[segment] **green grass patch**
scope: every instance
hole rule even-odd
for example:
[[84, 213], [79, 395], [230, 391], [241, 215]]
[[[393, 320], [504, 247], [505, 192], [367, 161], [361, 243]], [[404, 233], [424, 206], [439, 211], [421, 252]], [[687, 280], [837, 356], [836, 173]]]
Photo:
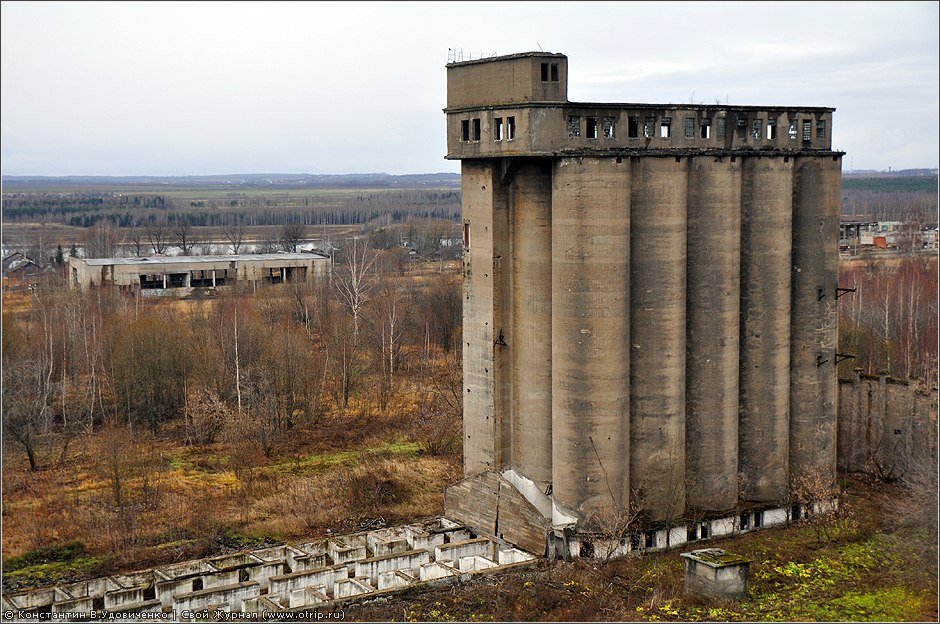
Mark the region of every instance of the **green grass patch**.
[[339, 466], [348, 467], [357, 465], [364, 456], [385, 454], [402, 457], [416, 457], [422, 449], [418, 443], [407, 441], [397, 440], [386, 442], [377, 446], [360, 450], [351, 450], [289, 458], [263, 467], [262, 472], [277, 474], [306, 474], [320, 472]]
[[49, 563], [69, 562], [85, 554], [85, 545], [79, 541], [72, 541], [64, 544], [45, 547], [28, 552], [20, 556], [11, 558], [4, 562], [4, 571], [7, 573]]
[[9, 588], [34, 587], [40, 587], [88, 576], [99, 575], [109, 561], [109, 557], [99, 556], [79, 556], [66, 561], [57, 561], [26, 566], [12, 571], [4, 570], [3, 581], [4, 586]]

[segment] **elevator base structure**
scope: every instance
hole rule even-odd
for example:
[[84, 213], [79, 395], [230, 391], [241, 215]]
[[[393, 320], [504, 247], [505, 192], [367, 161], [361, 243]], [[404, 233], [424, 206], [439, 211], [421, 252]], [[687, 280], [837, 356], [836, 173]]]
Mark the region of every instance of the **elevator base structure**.
[[533, 554], [554, 558], [598, 557], [605, 558], [625, 556], [631, 553], [667, 550], [706, 540], [740, 535], [762, 529], [786, 526], [815, 516], [831, 514], [838, 510], [838, 499], [833, 499], [806, 504], [776, 505], [748, 505], [731, 512], [693, 519], [677, 518], [667, 523], [626, 526], [620, 523], [591, 532], [581, 531], [577, 516], [556, 506], [549, 495], [545, 494], [531, 481], [507, 469], [504, 473], [490, 471], [470, 476], [445, 489], [445, 513], [447, 518], [482, 536]]

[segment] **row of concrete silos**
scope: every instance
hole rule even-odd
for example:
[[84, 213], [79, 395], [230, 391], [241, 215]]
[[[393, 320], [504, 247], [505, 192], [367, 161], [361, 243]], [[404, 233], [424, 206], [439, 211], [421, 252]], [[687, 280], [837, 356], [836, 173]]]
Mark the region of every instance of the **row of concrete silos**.
[[509, 329], [505, 342], [508, 370], [496, 387], [505, 411], [503, 463], [537, 482], [550, 483], [556, 503], [587, 515], [632, 501], [658, 520], [682, 516], [687, 510], [724, 511], [743, 501], [784, 501], [790, 473], [835, 472], [835, 304], [840, 158], [830, 156], [778, 156], [728, 156], [519, 159], [507, 180], [509, 268], [506, 283], [509, 295], [500, 317]]

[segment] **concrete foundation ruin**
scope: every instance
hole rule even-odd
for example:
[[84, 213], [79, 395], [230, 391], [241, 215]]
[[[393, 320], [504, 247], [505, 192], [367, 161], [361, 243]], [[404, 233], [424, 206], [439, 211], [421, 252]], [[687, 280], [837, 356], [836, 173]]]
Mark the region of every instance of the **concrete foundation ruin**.
[[484, 535], [501, 537], [533, 552], [569, 552], [612, 536], [646, 542], [642, 532], [626, 537], [623, 518], [632, 516], [665, 543], [694, 522], [734, 522], [740, 509], [787, 515], [791, 474], [836, 475], [838, 235], [842, 153], [831, 150], [832, 107], [576, 103], [567, 100], [568, 61], [564, 55], [539, 52], [452, 63], [447, 66], [447, 158], [461, 160], [464, 245], [464, 480], [448, 489], [445, 513]]
[[159, 619], [147, 614], [160, 613], [172, 621], [210, 620], [216, 612], [266, 614], [251, 619], [277, 619], [278, 615], [315, 608], [328, 610], [350, 600], [374, 598], [410, 588], [462, 581], [476, 574], [509, 569], [534, 562], [537, 557], [512, 547], [472, 533], [461, 525], [443, 518], [430, 521], [301, 543], [161, 566], [148, 570], [39, 589], [3, 594], [4, 619], [29, 620], [50, 617], [41, 614], [74, 614], [74, 618], [59, 615], [56, 619], [95, 620], [117, 619], [103, 613], [118, 614], [123, 621], [139, 621]]

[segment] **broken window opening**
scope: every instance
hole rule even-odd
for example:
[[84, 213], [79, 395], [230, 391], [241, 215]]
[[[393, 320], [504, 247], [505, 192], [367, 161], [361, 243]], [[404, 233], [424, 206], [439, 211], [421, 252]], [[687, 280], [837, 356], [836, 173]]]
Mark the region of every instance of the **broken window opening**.
[[822, 119], [816, 121], [816, 138], [824, 139], [826, 136], [826, 121]]
[[763, 511], [755, 511], [754, 514], [754, 528], [760, 528], [763, 524]]
[[690, 542], [698, 540], [698, 533], [697, 529], [698, 529], [697, 525], [692, 524], [687, 529], [687, 541]]
[[655, 547], [656, 543], [656, 530], [645, 531], [645, 548], [651, 548]]
[[479, 118], [472, 119], [472, 134], [471, 139], [474, 141], [480, 141], [481, 135], [481, 122]]
[[559, 82], [559, 73], [558, 64], [551, 64], [550, 68], [551, 72], [551, 82]]
[[694, 139], [694, 118], [686, 117], [685, 120], [685, 138], [690, 139]]
[[201, 578], [197, 578], [193, 580], [192, 587], [192, 591], [199, 591], [205, 588], [204, 587], [203, 581]]
[[598, 130], [597, 117], [586, 117], [586, 138], [591, 139], [598, 139]]
[[639, 137], [639, 121], [638, 117], [628, 117], [628, 138], [634, 139]]
[[507, 119], [506, 138], [511, 141], [515, 138], [515, 117], [510, 115]]
[[541, 82], [548, 82], [549, 78], [549, 63], [541, 63]]
[[808, 120], [804, 120], [803, 124], [802, 139], [805, 144], [811, 142], [812, 136], [811, 137], [812, 125], [812, 121]]
[[742, 116], [737, 119], [737, 132], [739, 140], [746, 140], [747, 136], [747, 129], [748, 121], [746, 116]]
[[797, 129], [797, 121], [794, 119], [789, 120], [788, 135], [791, 140], [796, 140], [798, 132]]
[[470, 139], [470, 120], [461, 120], [461, 140], [467, 143]]
[[664, 139], [670, 138], [671, 134], [671, 117], [661, 117], [660, 133], [660, 137]]
[[767, 125], [767, 129], [766, 136], [767, 140], [776, 140], [777, 136], [777, 124], [775, 120], [768, 120]]
[[500, 116], [494, 119], [494, 141], [503, 141], [503, 120]]
[[239, 584], [240, 583], [248, 582], [249, 578], [249, 574], [247, 570], [243, 569], [242, 569], [238, 571]]
[[702, 119], [700, 127], [700, 137], [703, 139], [710, 139], [711, 135], [711, 119]]
[[750, 528], [750, 514], [746, 512], [741, 514], [740, 519], [740, 530], [746, 530]]
[[709, 536], [709, 525], [706, 523], [702, 523], [699, 527], [700, 539], [707, 539]]
[[568, 133], [569, 137], [580, 137], [580, 116], [568, 116]]
[[465, 250], [470, 248], [470, 222], [464, 222], [463, 227], [463, 245]]
[[794, 522], [801, 520], [801, 508], [799, 504], [794, 504], [791, 508], [791, 521]]
[[718, 117], [716, 124], [716, 138], [720, 140], [725, 139], [726, 133], [726, 118], [722, 117]]
[[755, 119], [753, 122], [753, 127], [752, 136], [755, 141], [761, 140], [762, 136], [762, 130], [763, 124], [760, 119]]
[[604, 138], [610, 139], [615, 138], [615, 117], [604, 117], [603, 124], [603, 130]]
[[644, 137], [648, 139], [653, 138], [654, 132], [655, 117], [646, 117], [644, 128]]

